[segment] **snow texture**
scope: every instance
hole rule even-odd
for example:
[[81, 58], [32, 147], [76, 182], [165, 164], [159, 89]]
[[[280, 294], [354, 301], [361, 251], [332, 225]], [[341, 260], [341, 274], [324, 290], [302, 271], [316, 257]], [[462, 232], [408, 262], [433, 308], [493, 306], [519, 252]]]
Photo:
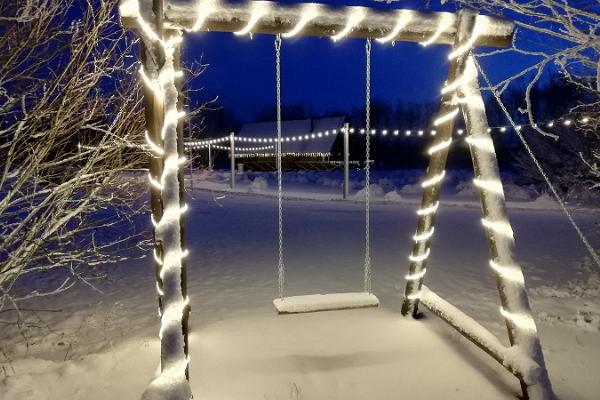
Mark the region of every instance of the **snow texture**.
[[444, 319], [452, 326], [457, 327], [469, 337], [495, 355], [510, 371], [520, 373], [523, 377], [524, 381], [529, 384], [536, 384], [539, 378], [540, 370], [539, 365], [534, 361], [518, 347], [505, 347], [495, 336], [473, 319], [454, 306], [438, 296], [427, 287], [424, 284], [421, 289], [421, 301], [428, 308], [443, 316]]
[[[506, 369], [424, 308], [425, 319], [415, 320], [400, 317], [400, 308], [418, 201], [405, 195], [402, 203], [382, 202], [372, 204], [373, 289], [380, 301], [380, 308], [278, 316], [271, 303], [276, 292], [276, 203], [267, 195], [199, 189], [201, 172], [196, 173], [188, 211], [186, 229], [190, 249], [188, 279], [192, 317], [190, 380], [196, 399], [292, 400], [315, 399], [348, 400], [389, 399], [406, 392], [413, 399], [477, 399], [512, 400], [520, 393], [519, 382]], [[151, 257], [104, 267], [111, 280], [95, 282], [102, 294], [82, 285], [62, 295], [31, 303], [33, 309], [63, 311], [39, 314], [53, 329], [31, 328], [27, 346], [11, 325], [0, 328], [0, 345], [13, 361], [1, 365], [9, 375], [0, 380], [0, 396], [3, 400], [138, 399], [156, 371], [160, 344], [157, 333], [156, 290]], [[555, 391], [562, 400], [596, 400], [600, 391], [600, 334], [593, 321], [600, 312], [600, 278], [591, 272], [585, 251], [563, 214], [555, 210], [526, 208], [524, 202], [508, 204], [533, 309]], [[321, 184], [326, 179], [339, 180], [342, 172], [332, 173], [289, 173], [284, 178], [296, 182], [293, 189], [304, 191], [302, 199], [286, 201], [286, 243], [289, 294], [357, 292], [362, 285], [364, 204], [338, 201], [337, 189]], [[456, 183], [470, 179], [466, 174], [453, 172], [439, 211], [426, 282], [436, 293], [477, 321], [507, 346], [505, 324], [499, 313], [497, 288], [488, 266], [489, 256], [476, 198], [458, 200], [453, 193]], [[375, 180], [386, 177], [398, 188], [419, 179], [420, 171], [374, 171]], [[600, 214], [597, 209], [576, 209], [576, 218], [586, 233], [593, 233]], [[211, 186], [227, 178], [228, 173], [216, 171], [201, 177], [211, 177]], [[352, 181], [359, 185], [361, 174], [356, 172]], [[57, 277], [46, 277], [49, 286]]]
[[[507, 322], [514, 341], [513, 345], [521, 349], [514, 354], [520, 354], [534, 359], [540, 366], [542, 370], [537, 376], [540, 383], [533, 386], [528, 393], [531, 399], [549, 399], [553, 398], [551, 385], [547, 375], [544, 359], [524, 285], [519, 281], [508, 279], [500, 273], [496, 273], [498, 284]], [[503, 191], [499, 193], [489, 190], [480, 189], [484, 211], [484, 222], [492, 243], [490, 256], [496, 264], [520, 271], [521, 267], [514, 258], [514, 238], [505, 208]], [[479, 140], [491, 141], [484, 104], [479, 88], [477, 69], [472, 55], [467, 58], [464, 73], [465, 81], [460, 87], [460, 93], [463, 98], [469, 99], [463, 107], [464, 118], [471, 137]], [[475, 168], [476, 178], [485, 182], [499, 182], [500, 176], [495, 153], [472, 144], [471, 149]], [[524, 375], [529, 371], [521, 371]]]
[[173, 44], [165, 44], [165, 63], [160, 69], [159, 78], [162, 76], [165, 113], [162, 131], [164, 151], [164, 165], [160, 183], [162, 187], [161, 193], [163, 208], [163, 214], [155, 230], [156, 240], [162, 244], [162, 264], [160, 273], [162, 297], [162, 309], [160, 333], [161, 343], [161, 363], [160, 372], [151, 383], [143, 396], [144, 400], [166, 399], [175, 400], [186, 400], [192, 397], [191, 389], [186, 376], [188, 361], [184, 350], [185, 340], [182, 330], [182, 321], [187, 305], [182, 293], [182, 260], [184, 256], [181, 238], [181, 212], [179, 180], [178, 176], [180, 161], [177, 142], [177, 128], [178, 120], [177, 111], [178, 91], [176, 87], [173, 61], [175, 48]]
[[[440, 43], [451, 44], [456, 30], [456, 14], [444, 12], [432, 13], [422, 13], [412, 10], [406, 10], [412, 17], [400, 33], [416, 35], [425, 41], [437, 32], [441, 21], [445, 21], [445, 29], [440, 32], [436, 42]], [[241, 29], [251, 18], [254, 2], [248, 3], [231, 3], [224, 7], [217, 8], [206, 17], [205, 26], [214, 23], [216, 27], [226, 23], [234, 23], [239, 25]], [[168, 22], [179, 28], [190, 28], [195, 25], [200, 8], [198, 0], [187, 0], [185, 1], [166, 1], [166, 14]], [[292, 7], [264, 1], [261, 5], [268, 10], [260, 20], [260, 24], [268, 26], [272, 25], [287, 24], [291, 27], [302, 18], [303, 11], [302, 7]], [[355, 26], [353, 30], [370, 31], [375, 38], [392, 31], [398, 23], [398, 13], [369, 13], [365, 7], [367, 16]], [[333, 8], [329, 7], [326, 13], [322, 12], [310, 21], [305, 29], [316, 28], [333, 33], [331, 27], [338, 27], [337, 32], [341, 31], [347, 23], [349, 11], [347, 7], [341, 7]], [[514, 24], [507, 20], [482, 15], [478, 17], [478, 24], [482, 26], [481, 36], [497, 36], [506, 37], [510, 35], [514, 28]], [[150, 3], [150, 0], [144, 0], [143, 3]]]
[[321, 294], [286, 297], [282, 299], [275, 299], [273, 303], [278, 312], [283, 314], [290, 313], [303, 313], [320, 311], [350, 309], [369, 307], [378, 307], [379, 301], [375, 295], [365, 292], [356, 292], [354, 293], [343, 293]]

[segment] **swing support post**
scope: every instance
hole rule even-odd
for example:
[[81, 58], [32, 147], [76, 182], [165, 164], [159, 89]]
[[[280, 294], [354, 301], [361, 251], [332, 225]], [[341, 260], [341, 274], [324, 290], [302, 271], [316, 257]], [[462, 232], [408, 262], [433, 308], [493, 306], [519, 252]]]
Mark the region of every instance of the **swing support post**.
[[233, 132], [231, 132], [230, 137], [230, 188], [233, 190], [235, 187], [235, 137]]
[[345, 123], [343, 129], [343, 155], [344, 159], [343, 174], [343, 198], [344, 200], [348, 199], [349, 195], [349, 130], [350, 128], [348, 123]]
[[[424, 182], [433, 182], [433, 184], [426, 185], [422, 184], [423, 188], [421, 207], [418, 213], [418, 221], [411, 255], [404, 300], [401, 311], [404, 316], [411, 315], [416, 316], [418, 312], [419, 293], [423, 284], [424, 271], [426, 271], [426, 263], [431, 241], [431, 236], [427, 237], [427, 232], [433, 232], [442, 184], [442, 179], [436, 182], [435, 178], [444, 174], [450, 147], [443, 147], [439, 150], [430, 155], [429, 164]], [[469, 34], [473, 29], [475, 21], [474, 15], [463, 11], [459, 14], [456, 39], [451, 49], [456, 49], [464, 42], [468, 40]], [[447, 82], [453, 82], [463, 74], [466, 55], [451, 60], [449, 67]], [[454, 120], [452, 119], [438, 128], [434, 143], [435, 146], [451, 140], [454, 127]], [[441, 102], [438, 114], [445, 115], [453, 110], [452, 100], [454, 96], [454, 92], [449, 92], [442, 95]]]

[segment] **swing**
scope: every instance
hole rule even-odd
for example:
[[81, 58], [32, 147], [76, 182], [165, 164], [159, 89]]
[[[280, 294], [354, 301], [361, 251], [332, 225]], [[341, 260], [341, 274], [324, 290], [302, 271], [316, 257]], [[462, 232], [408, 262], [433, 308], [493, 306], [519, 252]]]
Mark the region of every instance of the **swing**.
[[277, 157], [278, 209], [278, 283], [279, 297], [274, 299], [273, 304], [279, 314], [287, 314], [373, 307], [379, 306], [379, 300], [371, 291], [370, 227], [370, 97], [370, 62], [371, 44], [370, 39], [366, 40], [365, 48], [366, 52], [366, 95], [365, 118], [365, 153], [366, 157], [364, 170], [365, 174], [365, 247], [363, 271], [363, 291], [325, 294], [315, 294], [285, 297], [285, 270], [283, 249], [282, 165], [281, 154], [282, 132], [281, 101], [281, 73], [280, 62], [281, 36], [277, 35], [275, 41], [276, 69], [276, 114], [277, 145], [276, 149]]

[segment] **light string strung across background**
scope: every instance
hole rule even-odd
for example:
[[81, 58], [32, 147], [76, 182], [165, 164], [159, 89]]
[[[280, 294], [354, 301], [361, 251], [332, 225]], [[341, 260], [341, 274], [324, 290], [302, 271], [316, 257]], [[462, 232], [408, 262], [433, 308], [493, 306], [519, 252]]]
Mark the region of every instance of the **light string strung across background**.
[[[555, 128], [559, 126], [563, 127], [562, 129], [578, 127], [581, 128], [587, 125], [591, 119], [587, 116], [582, 116], [581, 118], [563, 117], [547, 121], [534, 124], [516, 124], [513, 130], [511, 126], [495, 126], [487, 128], [489, 133], [498, 133], [507, 134], [511, 130], [519, 132], [526, 128], [534, 128], [538, 127]], [[369, 129], [371, 136], [391, 137], [415, 137], [436, 136], [438, 130], [432, 129], [410, 129], [388, 128], [374, 129]], [[310, 140], [316, 140], [340, 134], [343, 130], [339, 129], [334, 129], [282, 137], [282, 142], [298, 142]], [[277, 139], [272, 137], [256, 137], [234, 136], [235, 142], [262, 143], [276, 143]], [[213, 144], [230, 141], [230, 135], [213, 138], [186, 142], [186, 146]], [[350, 128], [349, 134], [356, 134], [365, 135], [366, 131], [364, 128]], [[438, 125], [442, 124], [458, 116], [458, 110], [453, 110], [450, 116], [443, 121], [438, 121]], [[463, 127], [454, 130], [453, 135], [458, 136], [464, 136], [466, 132]]]

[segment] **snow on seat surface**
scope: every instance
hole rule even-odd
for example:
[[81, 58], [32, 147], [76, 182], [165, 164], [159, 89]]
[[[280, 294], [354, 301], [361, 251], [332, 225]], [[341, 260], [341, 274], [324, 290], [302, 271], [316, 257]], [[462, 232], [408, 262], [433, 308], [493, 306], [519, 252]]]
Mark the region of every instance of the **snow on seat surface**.
[[278, 298], [273, 301], [274, 306], [280, 314], [291, 313], [303, 313], [321, 311], [349, 309], [371, 307], [378, 307], [379, 301], [375, 295], [365, 292], [351, 292], [347, 293], [319, 294], [285, 297], [282, 299]]

